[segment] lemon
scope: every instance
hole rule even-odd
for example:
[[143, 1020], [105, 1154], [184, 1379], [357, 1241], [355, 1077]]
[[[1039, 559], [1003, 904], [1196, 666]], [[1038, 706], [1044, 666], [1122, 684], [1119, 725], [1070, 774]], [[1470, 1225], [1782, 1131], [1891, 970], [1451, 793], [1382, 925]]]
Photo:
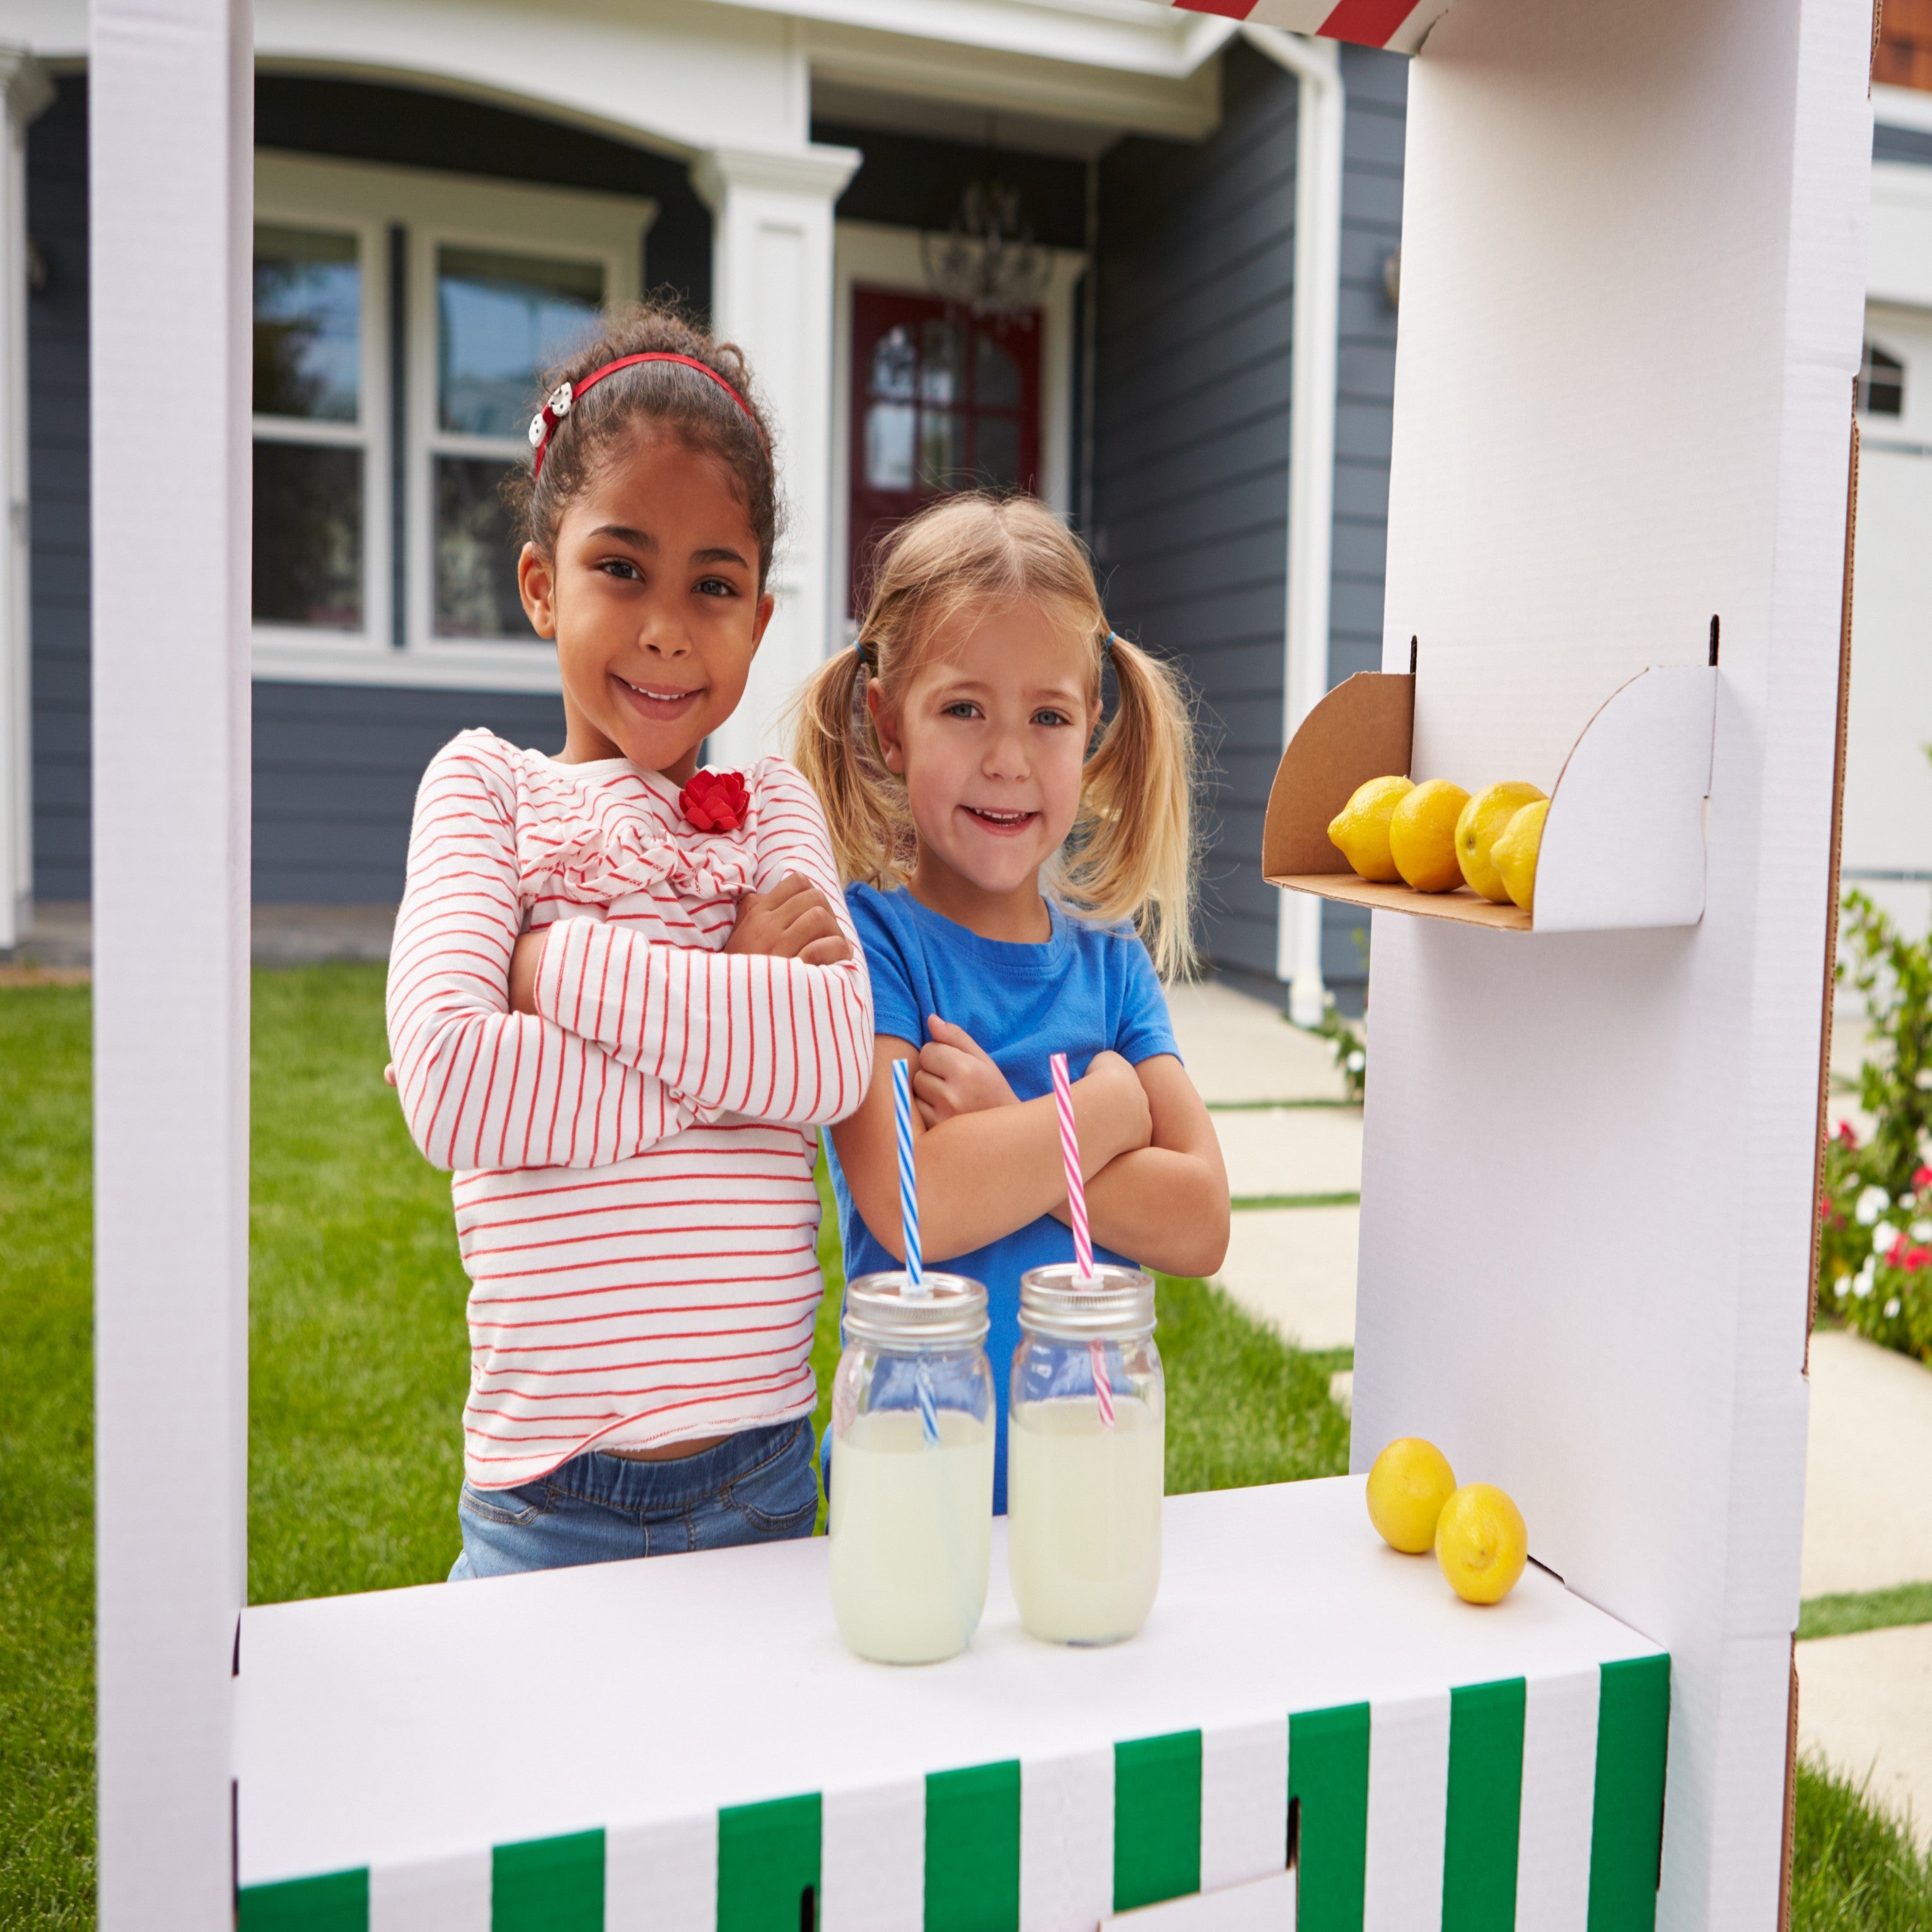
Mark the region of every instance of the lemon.
[[1450, 1464], [1436, 1446], [1424, 1439], [1408, 1438], [1391, 1442], [1377, 1457], [1367, 1480], [1366, 1499], [1370, 1520], [1376, 1530], [1392, 1547], [1408, 1554], [1426, 1552], [1435, 1541], [1438, 1514], [1456, 1486]]
[[1523, 782], [1506, 782], [1490, 785], [1471, 798], [1462, 810], [1455, 827], [1457, 855], [1463, 877], [1469, 886], [1484, 897], [1498, 904], [1507, 902], [1510, 896], [1492, 860], [1492, 844], [1520, 808], [1546, 796], [1538, 788]]
[[1435, 1552], [1444, 1575], [1458, 1595], [1472, 1604], [1494, 1604], [1507, 1595], [1520, 1577], [1527, 1558], [1527, 1532], [1522, 1516], [1511, 1498], [1496, 1485], [1476, 1482], [1456, 1490], [1442, 1507], [1435, 1533]]
[[1418, 891], [1432, 893], [1451, 890], [1462, 884], [1462, 875], [1457, 855], [1456, 830], [1459, 817], [1469, 796], [1465, 790], [1444, 779], [1432, 779], [1414, 788], [1401, 799], [1389, 820], [1389, 844], [1396, 870], [1408, 884]]
[[1540, 840], [1550, 804], [1546, 800], [1526, 804], [1515, 812], [1491, 846], [1490, 859], [1510, 898], [1522, 910], [1533, 912], [1534, 893]]
[[1328, 826], [1328, 836], [1358, 875], [1372, 882], [1393, 883], [1399, 876], [1390, 848], [1390, 818], [1398, 804], [1414, 788], [1406, 776], [1394, 776], [1371, 778], [1357, 788], [1342, 810]]

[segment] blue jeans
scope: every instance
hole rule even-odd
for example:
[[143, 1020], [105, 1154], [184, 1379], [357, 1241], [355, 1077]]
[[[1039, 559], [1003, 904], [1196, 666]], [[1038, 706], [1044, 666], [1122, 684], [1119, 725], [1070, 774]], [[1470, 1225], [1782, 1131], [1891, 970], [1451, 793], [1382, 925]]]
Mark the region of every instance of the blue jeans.
[[813, 1528], [818, 1500], [814, 1433], [809, 1418], [740, 1432], [710, 1450], [671, 1461], [641, 1461], [590, 1450], [533, 1483], [504, 1490], [482, 1490], [464, 1483], [458, 1510], [464, 1546], [448, 1574], [450, 1581], [808, 1536]]

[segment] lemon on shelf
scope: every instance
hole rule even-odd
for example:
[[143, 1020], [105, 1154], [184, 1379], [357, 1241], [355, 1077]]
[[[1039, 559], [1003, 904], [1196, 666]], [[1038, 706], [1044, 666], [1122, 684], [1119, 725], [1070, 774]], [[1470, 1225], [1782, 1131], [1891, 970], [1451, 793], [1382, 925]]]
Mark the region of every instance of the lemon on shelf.
[[1390, 851], [1390, 820], [1397, 806], [1414, 788], [1407, 776], [1396, 775], [1371, 778], [1357, 788], [1344, 808], [1328, 826], [1328, 836], [1360, 878], [1376, 883], [1394, 883], [1400, 876]]
[[1375, 1529], [1393, 1548], [1410, 1555], [1426, 1552], [1435, 1544], [1439, 1512], [1456, 1489], [1455, 1475], [1447, 1459], [1436, 1445], [1422, 1438], [1404, 1438], [1390, 1442], [1376, 1457], [1366, 1486], [1368, 1512]]
[[1407, 792], [1396, 805], [1389, 821], [1389, 845], [1395, 866], [1403, 880], [1417, 891], [1436, 894], [1454, 890], [1463, 883], [1457, 852], [1456, 826], [1469, 794], [1449, 781], [1438, 778], [1427, 781]]
[[1517, 812], [1527, 805], [1545, 800], [1546, 795], [1534, 785], [1522, 782], [1504, 782], [1490, 785], [1470, 798], [1460, 812], [1456, 826], [1456, 851], [1462, 874], [1469, 886], [1485, 898], [1498, 904], [1508, 902], [1510, 896], [1498, 871], [1492, 855], [1495, 843]]
[[1511, 817], [1491, 847], [1491, 860], [1510, 899], [1522, 909], [1533, 914], [1534, 887], [1540, 840], [1550, 806], [1546, 800], [1525, 804]]
[[1456, 1490], [1443, 1504], [1436, 1525], [1434, 1543], [1438, 1562], [1445, 1577], [1460, 1598], [1474, 1604], [1491, 1605], [1502, 1600], [1520, 1578], [1527, 1558], [1527, 1532], [1523, 1517], [1513, 1500], [1499, 1487], [1485, 1483], [1473, 1483]]

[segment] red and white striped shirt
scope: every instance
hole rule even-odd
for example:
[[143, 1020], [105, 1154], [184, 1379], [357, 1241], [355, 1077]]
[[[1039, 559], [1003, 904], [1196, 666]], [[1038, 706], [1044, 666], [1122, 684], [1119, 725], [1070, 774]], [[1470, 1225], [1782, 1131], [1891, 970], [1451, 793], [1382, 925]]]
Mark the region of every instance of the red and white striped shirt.
[[[858, 1107], [869, 1077], [874, 1037], [871, 991], [817, 800], [794, 766], [771, 757], [748, 773], [749, 814], [739, 832], [701, 833], [683, 819], [672, 782], [619, 760], [567, 766], [473, 730], [439, 752], [420, 786], [387, 986], [388, 1028], [402, 1106], [418, 1147], [453, 1175], [457, 1232], [470, 1288], [471, 1390], [464, 1414], [466, 1475], [484, 1489], [530, 1482], [588, 1447], [650, 1447], [735, 1431], [809, 1414], [815, 1394], [808, 1354], [820, 1294], [812, 1125], [841, 1120]], [[831, 968], [723, 952], [742, 894], [768, 890], [788, 872], [800, 873], [824, 891], [853, 946], [848, 962]], [[520, 932], [553, 925], [536, 987], [536, 1016], [508, 1011], [508, 965]]]

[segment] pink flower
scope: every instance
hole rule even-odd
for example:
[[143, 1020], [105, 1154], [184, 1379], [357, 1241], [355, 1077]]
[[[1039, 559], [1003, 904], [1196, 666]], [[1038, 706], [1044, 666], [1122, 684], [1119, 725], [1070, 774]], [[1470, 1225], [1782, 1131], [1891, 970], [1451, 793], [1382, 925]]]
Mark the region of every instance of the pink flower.
[[679, 805], [687, 820], [701, 832], [733, 832], [745, 824], [748, 809], [748, 793], [742, 775], [736, 772], [715, 772], [706, 770], [698, 772], [680, 794]]
[[1858, 1144], [1856, 1135], [1850, 1121], [1840, 1121], [1836, 1138], [1846, 1147], [1856, 1147]]
[[1922, 1165], [1915, 1170], [1912, 1178], [1912, 1186], [1915, 1192], [1922, 1190], [1932, 1182], [1932, 1166]]

